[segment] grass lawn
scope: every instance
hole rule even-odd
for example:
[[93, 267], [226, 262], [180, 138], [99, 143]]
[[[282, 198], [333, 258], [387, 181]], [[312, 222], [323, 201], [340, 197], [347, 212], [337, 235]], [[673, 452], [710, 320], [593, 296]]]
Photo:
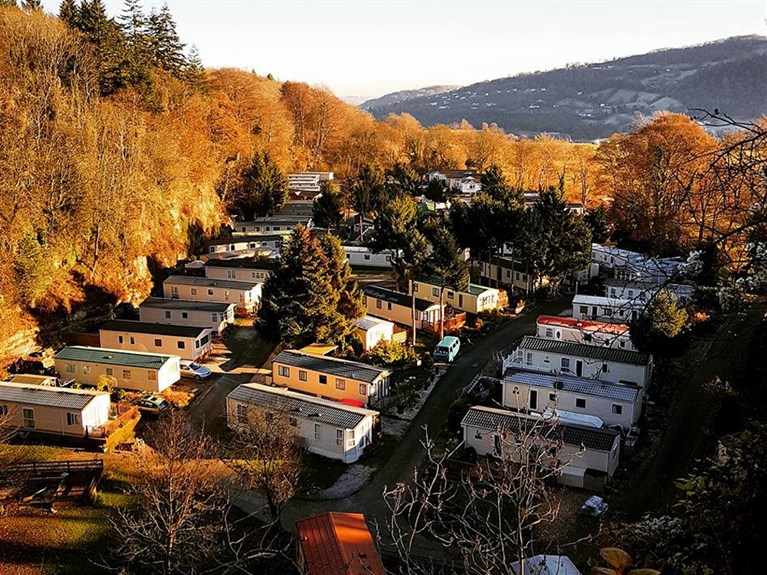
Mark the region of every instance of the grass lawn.
[[[10, 509], [8, 515], [0, 517], [0, 572], [4, 575], [86, 575], [103, 573], [104, 569], [96, 564], [101, 560], [109, 558], [105, 554], [110, 546], [108, 517], [117, 508], [131, 505], [131, 498], [124, 493], [126, 485], [123, 480], [132, 474], [127, 465], [120, 465], [117, 457], [105, 461], [108, 477], [102, 483], [95, 506], [68, 503], [57, 506], [55, 515], [42, 510], [25, 507]], [[30, 445], [12, 446], [30, 461], [49, 461], [69, 459], [93, 459], [95, 454], [64, 448]]]

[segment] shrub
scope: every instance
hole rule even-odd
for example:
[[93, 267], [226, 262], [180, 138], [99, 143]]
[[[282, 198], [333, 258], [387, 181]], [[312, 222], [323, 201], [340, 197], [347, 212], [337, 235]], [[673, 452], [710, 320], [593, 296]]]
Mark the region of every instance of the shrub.
[[414, 349], [410, 346], [391, 341], [381, 340], [372, 348], [365, 353], [363, 357], [368, 361], [376, 365], [401, 367], [408, 362], [416, 359], [416, 354]]

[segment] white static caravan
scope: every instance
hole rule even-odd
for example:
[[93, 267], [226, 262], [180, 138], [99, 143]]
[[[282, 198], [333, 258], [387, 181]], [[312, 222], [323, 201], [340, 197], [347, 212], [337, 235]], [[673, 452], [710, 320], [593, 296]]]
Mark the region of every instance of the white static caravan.
[[347, 260], [352, 267], [369, 267], [385, 269], [392, 269], [392, 252], [389, 250], [385, 250], [379, 253], [374, 253], [370, 248], [362, 246], [342, 246], [346, 256]]
[[246, 425], [253, 407], [266, 412], [286, 414], [290, 424], [308, 451], [326, 457], [340, 460], [346, 463], [353, 463], [361, 457], [366, 447], [373, 442], [374, 432], [378, 424], [378, 412], [311, 396], [281, 388], [252, 383], [238, 386], [226, 398], [227, 423], [232, 430]]
[[612, 348], [573, 343], [529, 336], [525, 336], [517, 349], [503, 360], [503, 371], [512, 368], [585, 377], [605, 382], [620, 383], [633, 383], [645, 389], [649, 383], [652, 373], [653, 362], [650, 354]]
[[180, 380], [180, 357], [176, 355], [172, 356], [84, 346], [66, 346], [54, 356], [55, 369], [62, 379], [73, 379], [77, 382], [96, 387], [103, 376], [110, 377], [116, 388], [137, 391], [160, 392]]
[[253, 313], [260, 302], [262, 283], [227, 280], [220, 280], [190, 276], [172, 275], [163, 282], [163, 290], [165, 298], [194, 301], [234, 303], [236, 312], [243, 314]]
[[644, 282], [621, 280], [608, 278], [604, 281], [605, 297], [629, 300], [635, 300], [646, 304], [652, 299], [662, 290], [668, 293], [678, 302], [683, 302], [691, 299], [694, 293], [694, 287], [690, 285], [686, 284], [671, 283], [661, 284], [650, 282]]
[[576, 294], [572, 301], [573, 317], [576, 319], [627, 324], [635, 320], [645, 307], [647, 303], [637, 300], [616, 299], [599, 296]]
[[276, 265], [276, 260], [249, 258], [231, 258], [229, 259], [211, 259], [205, 262], [204, 267], [206, 277], [211, 279], [230, 280], [254, 283], [264, 283]]
[[216, 302], [203, 302], [166, 298], [157, 298], [151, 297], [144, 300], [139, 306], [140, 322], [157, 323], [206, 328], [219, 333], [229, 325], [234, 323], [235, 307], [234, 303]]
[[547, 410], [562, 410], [579, 414], [596, 416], [608, 426], [620, 426], [625, 433], [638, 422], [641, 414], [643, 393], [641, 388], [636, 385], [604, 382], [596, 380], [565, 375], [558, 375], [515, 369], [506, 370], [502, 380], [502, 404], [510, 409], [543, 412]]
[[183, 359], [194, 361], [201, 360], [209, 355], [212, 349], [211, 330], [207, 328], [135, 321], [113, 320], [103, 324], [99, 330], [100, 345], [107, 348], [143, 352], [157, 353], [165, 355], [177, 355]]
[[567, 317], [542, 315], [537, 318], [537, 337], [583, 344], [609, 347], [637, 351], [631, 339], [629, 325], [585, 320]]
[[108, 393], [89, 390], [82, 390], [9, 382], [0, 382], [0, 416], [8, 416], [11, 425], [21, 430], [50, 435], [85, 439], [89, 429], [101, 426], [109, 420], [110, 404], [110, 397]]
[[[546, 444], [553, 441], [560, 442], [561, 446], [556, 458], [552, 458], [549, 464], [554, 467], [564, 466], [562, 474], [557, 477], [559, 483], [576, 487], [587, 488], [596, 486], [601, 487], [612, 477], [619, 463], [621, 433], [614, 430], [583, 425], [547, 418], [543, 416], [481, 406], [476, 406], [469, 409], [462, 422], [463, 434], [465, 445], [474, 449], [478, 455], [507, 458], [516, 462], [523, 450], [527, 451], [537, 441]], [[537, 429], [528, 438], [528, 446], [520, 436], [520, 430], [537, 425]]]
[[394, 331], [394, 323], [368, 315], [366, 315], [355, 323], [355, 332], [363, 343], [365, 350], [369, 350], [381, 341], [391, 341]]
[[241, 255], [252, 254], [258, 250], [268, 249], [271, 250], [279, 250], [286, 239], [291, 233], [290, 228], [277, 234], [249, 235], [235, 237], [228, 239], [220, 239], [209, 242], [207, 253], [210, 255], [221, 254], [239, 254]]

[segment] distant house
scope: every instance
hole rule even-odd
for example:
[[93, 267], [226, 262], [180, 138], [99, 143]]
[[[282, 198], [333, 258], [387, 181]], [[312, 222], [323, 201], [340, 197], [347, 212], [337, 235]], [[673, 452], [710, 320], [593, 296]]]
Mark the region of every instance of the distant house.
[[560, 410], [599, 417], [607, 426], [619, 426], [626, 432], [638, 422], [641, 414], [643, 393], [639, 385], [603, 382], [594, 379], [565, 375], [536, 372], [513, 368], [506, 371], [502, 378], [502, 404], [510, 409], [535, 411], [540, 413], [550, 410]]
[[538, 555], [524, 559], [521, 567], [519, 560], [510, 564], [514, 575], [581, 575], [581, 573], [572, 562], [568, 556], [556, 555]]
[[394, 323], [368, 315], [366, 315], [355, 323], [355, 332], [362, 342], [365, 350], [369, 350], [381, 341], [391, 341], [394, 331]]
[[204, 263], [205, 277], [212, 279], [231, 280], [252, 283], [263, 283], [275, 267], [277, 263], [273, 260], [246, 258], [234, 258], [230, 259], [210, 259]]
[[[363, 287], [363, 303], [366, 307], [369, 315], [385, 319], [411, 328], [413, 324], [412, 313], [412, 299], [409, 295], [382, 287], [373, 285]], [[440, 314], [440, 307], [445, 308], [437, 303], [420, 298], [416, 298], [415, 302], [416, 314], [416, 329], [433, 329], [438, 325]]]
[[79, 383], [96, 386], [104, 376], [111, 378], [114, 387], [121, 389], [154, 392], [160, 392], [180, 380], [180, 357], [176, 355], [166, 355], [109, 349], [97, 347], [67, 346], [58, 352], [54, 357], [55, 368], [61, 379], [73, 379]]
[[88, 390], [83, 390], [10, 382], [0, 382], [0, 416], [7, 416], [9, 425], [25, 431], [55, 436], [86, 439], [89, 429], [101, 426], [109, 420], [110, 406], [110, 397], [108, 393]]
[[472, 195], [480, 192], [482, 188], [480, 175], [470, 170], [444, 170], [429, 173], [427, 177], [429, 181], [436, 180], [443, 182], [446, 188], [454, 193], [465, 195]]
[[670, 282], [679, 272], [683, 261], [679, 258], [656, 258], [636, 252], [598, 244], [592, 244], [591, 258], [593, 262], [599, 264], [600, 268], [608, 270], [613, 278], [620, 280], [635, 281], [649, 283], [664, 284]]
[[[454, 290], [450, 288], [444, 288], [444, 302], [456, 309], [473, 314], [478, 314], [485, 311], [493, 311], [502, 308], [502, 302], [499, 290], [497, 289], [470, 283], [465, 290]], [[410, 289], [420, 298], [437, 303], [440, 301], [440, 284], [438, 279], [426, 276], [422, 276], [410, 282]]]
[[630, 337], [629, 325], [587, 320], [569, 317], [541, 315], [537, 319], [537, 337], [583, 344], [618, 348], [633, 351], [637, 351]]
[[[521, 452], [518, 442], [527, 440], [529, 445], [522, 446], [527, 449], [534, 447], [536, 443], [540, 446], [555, 441], [561, 445], [561, 449], [548, 463], [550, 467], [563, 469], [557, 479], [560, 484], [583, 488], [601, 488], [613, 476], [619, 462], [621, 434], [617, 431], [560, 421], [555, 418], [481, 406], [471, 407], [462, 421], [463, 435], [466, 446], [472, 448], [480, 455], [509, 458], [513, 461], [517, 461]], [[532, 427], [535, 433], [528, 433]]]
[[550, 373], [557, 373], [589, 378], [605, 382], [622, 383], [632, 383], [644, 388], [649, 384], [653, 367], [652, 356], [646, 353], [553, 340], [529, 336], [525, 336], [514, 353], [504, 359], [503, 366], [504, 371], [509, 368], [519, 368]]
[[647, 302], [636, 299], [619, 299], [581, 294], [576, 294], [572, 301], [574, 319], [627, 324], [635, 320], [645, 307]]
[[164, 298], [178, 299], [192, 301], [235, 303], [235, 312], [243, 314], [252, 313], [260, 303], [262, 282], [226, 280], [222, 280], [189, 276], [172, 275], [163, 282]]
[[[540, 202], [540, 194], [537, 192], [524, 192], [523, 197], [524, 205], [526, 209], [530, 209]], [[582, 215], [586, 212], [583, 204], [570, 202], [572, 203], [567, 203], [567, 207], [570, 212], [577, 215]]]
[[352, 267], [367, 267], [387, 269], [392, 269], [392, 252], [389, 250], [385, 250], [379, 253], [374, 253], [370, 248], [363, 246], [342, 246], [346, 255], [347, 260]]
[[385, 575], [386, 573], [376, 546], [362, 514], [350, 513], [328, 512], [296, 522], [297, 562], [300, 572], [305, 575]]
[[183, 359], [195, 361], [205, 358], [210, 354], [212, 345], [210, 329], [200, 327], [118, 320], [105, 322], [99, 329], [100, 345], [107, 348], [134, 351], [156, 353], [167, 355], [177, 355]]
[[252, 406], [266, 412], [286, 414], [289, 418], [289, 422], [304, 446], [309, 452], [348, 463], [353, 463], [361, 457], [366, 447], [374, 441], [374, 431], [378, 426], [378, 412], [319, 398], [285, 389], [251, 383], [238, 386], [226, 397], [226, 414], [229, 428], [234, 429], [247, 425]]
[[287, 236], [289, 236], [291, 229], [287, 229], [278, 233], [262, 234], [240, 235], [236, 237], [219, 239], [208, 242], [208, 255], [222, 254], [241, 255], [255, 255], [256, 251], [266, 249], [273, 251], [278, 251], [282, 246]]
[[300, 225], [309, 228], [313, 227], [313, 221], [311, 215], [307, 216], [303, 214], [291, 213], [283, 213], [281, 210], [271, 216], [259, 217], [249, 221], [242, 221], [234, 222], [232, 226], [234, 237], [263, 233], [269, 233], [290, 231]]
[[178, 299], [150, 297], [144, 300], [139, 306], [140, 322], [159, 323], [183, 326], [191, 326], [211, 329], [214, 332], [221, 332], [229, 325], [234, 323], [235, 303], [190, 301]]
[[692, 298], [694, 291], [694, 287], [686, 284], [670, 283], [660, 284], [653, 282], [645, 282], [622, 280], [607, 277], [604, 281], [605, 296], [609, 298], [623, 299], [647, 303], [651, 300], [662, 290], [668, 293], [678, 302], [685, 302]]
[[535, 282], [526, 265], [521, 262], [505, 257], [497, 257], [487, 261], [480, 261], [480, 276], [485, 279], [509, 286], [526, 293], [532, 292], [548, 284], [548, 277], [539, 278]]
[[272, 362], [272, 380], [274, 384], [298, 391], [339, 401], [346, 401], [356, 405], [364, 406], [376, 403], [389, 394], [391, 370], [362, 363], [301, 352], [296, 350], [285, 350], [278, 354]]

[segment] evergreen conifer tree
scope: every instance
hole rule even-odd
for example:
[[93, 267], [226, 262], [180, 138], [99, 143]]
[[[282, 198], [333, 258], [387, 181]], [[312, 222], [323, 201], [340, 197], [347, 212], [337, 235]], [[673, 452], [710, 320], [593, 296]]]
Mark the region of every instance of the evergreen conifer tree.
[[194, 89], [204, 93], [207, 89], [207, 76], [197, 46], [193, 45], [190, 49], [186, 62], [185, 78], [187, 83]]
[[151, 52], [154, 59], [155, 64], [178, 77], [182, 75], [186, 67], [186, 59], [183, 52], [184, 46], [177, 33], [176, 24], [168, 5], [164, 4], [159, 11], [152, 10], [148, 18], [147, 28]]
[[59, 17], [69, 28], [79, 29], [79, 14], [80, 12], [76, 0], [62, 0], [59, 9]]
[[21, 5], [24, 9], [32, 11], [33, 10], [42, 10], [43, 8], [41, 0], [23, 0]]
[[343, 210], [343, 198], [336, 183], [329, 181], [323, 181], [321, 184], [321, 195], [313, 202], [313, 216], [314, 224], [319, 227], [328, 229], [337, 227], [343, 219], [342, 208]]
[[266, 152], [257, 152], [243, 173], [241, 184], [232, 191], [232, 205], [244, 219], [249, 220], [259, 216], [271, 215], [283, 205], [287, 199], [288, 189], [288, 181], [285, 175]]
[[342, 344], [352, 330], [351, 322], [362, 315], [362, 308], [356, 283], [352, 279], [343, 251], [336, 240], [325, 240], [323, 245], [306, 227], [299, 226], [293, 232], [281, 251], [281, 258], [263, 286], [262, 303], [257, 326], [264, 336], [285, 342], [289, 345], [303, 345], [314, 342]]

